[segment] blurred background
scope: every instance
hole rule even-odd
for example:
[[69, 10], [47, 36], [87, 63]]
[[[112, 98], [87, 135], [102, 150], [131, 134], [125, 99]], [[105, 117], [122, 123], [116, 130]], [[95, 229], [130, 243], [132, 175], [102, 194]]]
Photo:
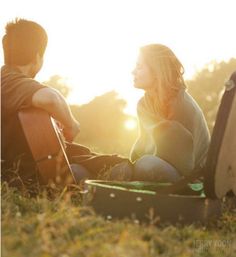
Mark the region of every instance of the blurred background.
[[[133, 80], [131, 72], [134, 68], [139, 49], [143, 45], [153, 43], [160, 43], [165, 44], [171, 48], [183, 64], [185, 68], [185, 79], [189, 91], [201, 107], [206, 117], [210, 132], [214, 124], [216, 113], [224, 87], [224, 83], [236, 67], [235, 7], [235, 0], [177, 0], [85, 0], [43, 0], [39, 1], [25, 0], [9, 0], [2, 3], [0, 11], [0, 33], [2, 38], [6, 23], [13, 20], [17, 17], [33, 20], [42, 25], [48, 33], [49, 41], [45, 57], [44, 65], [36, 79], [58, 89], [68, 99], [75, 117], [81, 122], [81, 132], [75, 141], [90, 147], [95, 151], [106, 153], [117, 153], [127, 156], [137, 136], [136, 104], [143, 92], [133, 88]], [[3, 65], [2, 48], [0, 64]]]
[[[108, 92], [96, 97], [86, 104], [80, 105], [71, 105], [72, 111], [81, 124], [81, 131], [76, 141], [91, 147], [94, 151], [106, 153], [111, 153], [115, 152], [123, 155], [128, 156], [132, 145], [138, 135], [136, 115], [132, 115], [125, 112], [125, 110], [127, 103], [125, 99], [121, 98], [116, 91], [110, 91]], [[224, 91], [224, 84], [227, 80], [232, 72], [236, 69], [236, 58], [232, 58], [228, 61], [217, 62], [213, 61], [196, 73], [192, 79], [186, 80], [188, 90], [198, 103], [202, 109], [206, 118], [208, 126], [211, 133], [214, 124], [221, 97]], [[60, 76], [52, 76], [46, 83], [58, 89], [66, 96], [69, 94], [69, 88]]]

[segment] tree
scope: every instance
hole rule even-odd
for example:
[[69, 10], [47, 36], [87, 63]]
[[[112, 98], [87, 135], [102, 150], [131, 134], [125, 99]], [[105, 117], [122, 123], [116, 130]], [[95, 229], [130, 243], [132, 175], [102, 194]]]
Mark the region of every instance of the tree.
[[198, 103], [202, 109], [207, 121], [210, 131], [212, 131], [215, 121], [216, 115], [220, 102], [224, 89], [224, 84], [228, 79], [231, 74], [236, 68], [236, 59], [232, 58], [227, 62], [219, 62], [213, 61], [204, 67], [203, 69], [196, 73], [193, 79], [186, 82], [188, 86], [188, 90]]
[[71, 89], [66, 82], [66, 79], [61, 77], [60, 75], [54, 75], [50, 77], [48, 81], [43, 82], [44, 84], [56, 89], [57, 89], [66, 99], [69, 94], [71, 90]]
[[136, 118], [124, 113], [124, 109], [126, 105], [125, 99], [120, 99], [115, 91], [112, 91], [100, 96], [96, 97], [89, 103], [81, 106], [71, 106], [72, 111], [74, 115], [79, 121], [81, 124], [81, 132], [76, 140], [79, 144], [80, 143], [84, 144], [90, 147], [94, 150], [99, 152], [108, 153], [118, 153], [123, 155], [128, 156], [132, 145], [134, 142], [137, 135], [137, 129], [127, 130], [124, 125], [126, 121], [131, 119], [136, 121]]

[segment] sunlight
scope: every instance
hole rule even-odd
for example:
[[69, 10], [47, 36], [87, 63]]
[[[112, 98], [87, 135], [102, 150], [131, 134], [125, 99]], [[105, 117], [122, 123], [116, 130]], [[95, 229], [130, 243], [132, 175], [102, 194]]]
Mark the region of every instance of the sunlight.
[[136, 120], [132, 119], [130, 119], [126, 121], [124, 125], [127, 130], [133, 130], [137, 127], [137, 123]]
[[[113, 90], [117, 91], [127, 102], [127, 112], [135, 116], [137, 102], [143, 92], [133, 89], [133, 78], [131, 74], [135, 64], [139, 47], [145, 44], [157, 42], [165, 44], [172, 48], [185, 67], [185, 79], [189, 79], [205, 64], [213, 60], [227, 60], [236, 55], [235, 48], [235, 39], [228, 40], [225, 48], [225, 41], [234, 31], [233, 19], [234, 15], [233, 0], [227, 4], [222, 0], [214, 4], [214, 12], [210, 12], [212, 23], [209, 23], [209, 11], [212, 7], [212, 3], [205, 1], [189, 1], [185, 0], [173, 1], [141, 0], [134, 6], [132, 1], [110, 1], [106, 0], [94, 1], [71, 1], [46, 1], [10, 0], [4, 2], [4, 8], [0, 9], [0, 34], [3, 35], [5, 23], [17, 17], [21, 17], [34, 20], [42, 25], [47, 31], [49, 39], [44, 61], [44, 66], [36, 78], [41, 82], [48, 80], [50, 76], [57, 74], [68, 79], [68, 85], [72, 88], [72, 92], [68, 99], [70, 103], [81, 105], [88, 102], [97, 96]], [[184, 11], [177, 12], [180, 6], [185, 6]], [[51, 14], [55, 7], [57, 11], [53, 13], [53, 20]], [[202, 19], [197, 19], [200, 12]], [[4, 59], [0, 58], [1, 66]], [[46, 9], [42, 2], [48, 5]], [[0, 47], [0, 57], [3, 51]], [[201, 38], [207, 39], [202, 42]], [[188, 26], [185, 25], [188, 19]], [[127, 130], [131, 125], [127, 125]]]

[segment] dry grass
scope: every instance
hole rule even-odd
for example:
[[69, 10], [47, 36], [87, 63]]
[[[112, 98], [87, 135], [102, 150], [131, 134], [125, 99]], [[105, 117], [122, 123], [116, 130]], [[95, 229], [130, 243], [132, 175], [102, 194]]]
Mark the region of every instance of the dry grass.
[[42, 257], [68, 257], [72, 256], [81, 257], [117, 257], [176, 256], [229, 256], [231, 257], [236, 255], [236, 219], [235, 210], [230, 211], [226, 208], [221, 219], [212, 222], [204, 226], [195, 225], [183, 226], [165, 226], [141, 225], [133, 224], [130, 220], [126, 220], [109, 222], [94, 214], [93, 210], [80, 204], [81, 197], [78, 191], [68, 192], [65, 191], [54, 193], [54, 199], [48, 199], [48, 196], [44, 190], [36, 198], [28, 197], [25, 192], [20, 192], [3, 183], [2, 190], [2, 257], [23, 257], [27, 256]]

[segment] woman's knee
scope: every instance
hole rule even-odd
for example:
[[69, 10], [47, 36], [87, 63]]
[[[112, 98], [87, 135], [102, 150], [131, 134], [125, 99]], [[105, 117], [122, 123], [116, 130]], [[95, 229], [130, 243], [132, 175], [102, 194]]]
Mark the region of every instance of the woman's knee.
[[131, 181], [133, 177], [133, 165], [132, 163], [128, 161], [126, 161], [119, 163], [112, 167], [109, 171], [108, 178], [107, 178], [108, 180], [125, 181]]
[[145, 155], [136, 161], [134, 165], [134, 179], [137, 180], [153, 180], [153, 174], [157, 169], [157, 161], [155, 156], [147, 155]]
[[171, 165], [157, 156], [146, 155], [137, 160], [134, 166], [134, 179], [136, 180], [151, 181], [174, 182], [180, 179], [180, 176], [177, 170]]

